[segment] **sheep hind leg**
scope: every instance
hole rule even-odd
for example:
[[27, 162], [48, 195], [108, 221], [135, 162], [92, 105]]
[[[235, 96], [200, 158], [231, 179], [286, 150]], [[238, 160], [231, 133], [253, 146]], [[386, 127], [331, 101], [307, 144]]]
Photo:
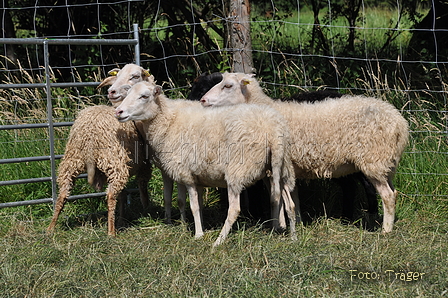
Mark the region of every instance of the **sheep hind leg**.
[[381, 181], [374, 179], [369, 179], [379, 194], [382, 200], [383, 206], [383, 219], [382, 232], [383, 234], [391, 232], [394, 224], [395, 214], [395, 208], [396, 202], [397, 192], [394, 188], [390, 176], [387, 181]]
[[240, 212], [240, 192], [235, 191], [235, 190], [230, 187], [228, 187], [228, 195], [229, 207], [227, 217], [225, 221], [224, 225], [218, 237], [215, 242], [214, 241], [213, 247], [215, 247], [223, 243], [230, 231]]
[[296, 224], [296, 220], [295, 205], [293, 200], [291, 196], [290, 189], [285, 184], [282, 189], [282, 200], [284, 201], [284, 205], [287, 213], [290, 225], [290, 229], [291, 239], [295, 241], [297, 238], [295, 226]]
[[117, 201], [117, 195], [115, 192], [111, 191], [108, 188], [107, 195], [108, 215], [108, 235], [111, 236], [116, 236], [115, 221], [115, 213]]
[[[271, 207], [271, 219], [275, 219], [278, 218], [278, 229], [279, 231], [282, 230], [286, 230], [286, 222], [284, 204], [281, 202], [280, 201], [279, 208], [278, 217], [277, 216], [276, 214], [273, 214], [273, 211]], [[266, 177], [262, 179], [267, 189], [270, 189], [271, 181]]]
[[65, 204], [70, 193], [71, 186], [70, 188], [67, 184], [60, 191], [56, 202], [55, 205], [53, 216], [49, 226], [48, 225], [47, 232], [48, 234], [52, 233], [54, 230], [59, 216]]
[[58, 170], [59, 174], [58, 180], [59, 194], [56, 202], [54, 207], [54, 211], [52, 219], [47, 229], [47, 233], [52, 233], [54, 230], [59, 216], [63, 209], [73, 187], [74, 183], [74, 179], [83, 171], [84, 166], [83, 162], [72, 165], [68, 163], [63, 161], [60, 165]]
[[284, 218], [284, 210], [285, 209], [281, 208], [282, 202], [281, 198], [280, 175], [280, 170], [272, 169], [272, 174], [270, 178], [271, 196], [271, 212], [273, 223], [273, 229], [278, 232], [284, 231], [280, 224], [283, 224], [286, 228], [286, 222], [283, 218], [284, 223], [282, 223], [280, 223], [281, 213], [283, 213]]

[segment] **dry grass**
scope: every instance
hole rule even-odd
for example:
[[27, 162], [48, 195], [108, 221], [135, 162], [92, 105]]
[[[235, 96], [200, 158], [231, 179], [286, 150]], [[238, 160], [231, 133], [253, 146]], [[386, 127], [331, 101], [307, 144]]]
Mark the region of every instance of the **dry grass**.
[[[274, 234], [258, 225], [247, 227], [243, 224], [231, 234], [227, 242], [213, 251], [211, 245], [218, 232], [210, 229], [202, 240], [194, 240], [191, 233], [183, 225], [167, 226], [158, 221], [147, 219], [112, 238], [106, 236], [105, 225], [86, 224], [71, 230], [59, 230], [52, 236], [45, 235], [44, 230], [48, 221], [37, 220], [25, 215], [6, 215], [2, 213], [0, 233], [1, 251], [0, 289], [3, 297], [149, 297], [359, 297], [363, 296], [386, 297], [431, 297], [447, 295], [448, 270], [445, 265], [448, 258], [448, 248], [446, 244], [448, 226], [446, 222], [434, 224], [427, 216], [420, 221], [400, 219], [391, 235], [384, 236], [376, 232], [367, 232], [353, 226], [341, 225], [338, 220], [322, 218], [309, 226], [298, 228], [298, 241], [292, 242], [288, 236]], [[368, 274], [379, 279], [367, 279]]]

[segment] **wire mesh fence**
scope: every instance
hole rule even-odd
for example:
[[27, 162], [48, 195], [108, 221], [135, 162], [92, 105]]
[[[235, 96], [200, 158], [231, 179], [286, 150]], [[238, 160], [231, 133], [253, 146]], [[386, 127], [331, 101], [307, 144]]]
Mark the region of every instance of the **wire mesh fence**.
[[[417, 7], [415, 14], [408, 3], [399, 1], [384, 6], [372, 1], [360, 1], [355, 16], [350, 18], [346, 8], [333, 1], [303, 3], [299, 1], [277, 1], [265, 2], [253, 2], [251, 23], [240, 26], [250, 26], [255, 71], [267, 93], [274, 98], [285, 97], [293, 93], [319, 89], [328, 89], [351, 94], [362, 94], [380, 97], [393, 103], [410, 122], [411, 139], [396, 178], [408, 196], [428, 196], [446, 199], [448, 191], [447, 180], [448, 106], [446, 89], [448, 56], [445, 36], [448, 32], [448, 28], [438, 22], [442, 13], [437, 11], [435, 6]], [[31, 87], [1, 89], [1, 125], [20, 125], [46, 122], [46, 94], [43, 89], [46, 73], [42, 46], [23, 44], [24, 37], [51, 41], [59, 39], [73, 40], [68, 44], [55, 44], [50, 47], [49, 70], [51, 84], [52, 114], [55, 122], [71, 122], [79, 109], [91, 104], [106, 103], [103, 92], [95, 90], [95, 82], [99, 82], [111, 68], [136, 61], [151, 71], [170, 97], [187, 97], [189, 85], [201, 72], [232, 71], [232, 52], [240, 50], [229, 47], [228, 28], [235, 21], [227, 12], [228, 3], [220, 1], [190, 1], [180, 3], [173, 1], [127, 1], [108, 2], [73, 1], [71, 5], [64, 1], [23, 1], [19, 3], [3, 1], [2, 14], [3, 38], [17, 38], [17, 44], [1, 43], [0, 56], [1, 64], [0, 75], [2, 87], [6, 84], [38, 84], [39, 88]], [[30, 157], [30, 152], [36, 152], [35, 156], [49, 156], [49, 136], [46, 128], [1, 130], [1, 160]], [[52, 169], [38, 160], [35, 171], [5, 163], [0, 165], [4, 173], [2, 181], [49, 177]], [[29, 192], [31, 200], [49, 196], [51, 187], [46, 187], [40, 192], [33, 192], [32, 184], [16, 191], [4, 184], [3, 202], [11, 202]], [[54, 148], [56, 157], [61, 157], [69, 128], [55, 127]], [[134, 39], [134, 23], [138, 24], [140, 51], [136, 53], [133, 44], [112, 45], [111, 39]], [[7, 34], [7, 15], [15, 25], [14, 37]], [[76, 44], [75, 39], [89, 39], [96, 44], [86, 45]], [[59, 88], [56, 83], [65, 83], [69, 85]], [[432, 17], [435, 21], [424, 23]]]

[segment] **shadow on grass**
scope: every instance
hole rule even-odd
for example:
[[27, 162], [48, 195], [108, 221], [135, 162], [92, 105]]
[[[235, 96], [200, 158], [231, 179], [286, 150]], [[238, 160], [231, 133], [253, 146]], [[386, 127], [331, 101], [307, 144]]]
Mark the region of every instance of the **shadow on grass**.
[[[378, 212], [372, 214], [368, 212], [368, 205], [364, 188], [359, 184], [353, 184], [354, 199], [351, 218], [344, 217], [343, 212], [344, 206], [343, 193], [339, 184], [331, 180], [311, 180], [306, 182], [298, 182], [299, 193], [302, 222], [306, 226], [311, 224], [321, 217], [340, 219], [342, 224], [354, 225], [370, 231], [377, 230], [381, 225], [381, 218]], [[119, 209], [117, 205], [116, 228], [120, 233], [131, 227], [137, 227], [141, 225], [143, 220], [147, 219], [164, 224], [165, 215], [164, 208], [155, 198], [151, 198], [149, 208], [143, 209], [138, 196], [127, 196], [122, 218], [118, 213]], [[261, 225], [261, 229], [271, 229], [270, 203], [267, 190], [260, 192], [249, 189], [246, 194], [242, 195], [240, 216], [237, 221], [249, 228]], [[212, 189], [204, 197], [203, 222], [204, 230], [221, 230], [227, 216], [228, 204], [225, 191]], [[95, 226], [104, 226], [107, 232], [107, 211], [103, 207], [101, 211], [67, 217], [59, 228], [64, 229], [72, 229], [87, 224]], [[187, 228], [194, 235], [194, 220], [187, 202], [186, 214], [187, 218]], [[174, 201], [172, 212], [172, 219], [173, 225], [182, 224], [180, 220], [180, 213]]]

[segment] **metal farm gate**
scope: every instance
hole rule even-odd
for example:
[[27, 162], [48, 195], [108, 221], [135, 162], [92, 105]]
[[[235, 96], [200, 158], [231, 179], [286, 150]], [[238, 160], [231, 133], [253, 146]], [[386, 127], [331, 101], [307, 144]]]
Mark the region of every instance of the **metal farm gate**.
[[[12, 207], [38, 204], [45, 203], [55, 203], [57, 198], [56, 173], [56, 160], [62, 158], [63, 155], [56, 155], [54, 148], [54, 127], [72, 126], [73, 122], [53, 122], [53, 105], [51, 92], [51, 88], [64, 88], [75, 87], [98, 86], [100, 82], [84, 82], [54, 83], [50, 82], [50, 72], [49, 53], [48, 48], [53, 45], [125, 45], [134, 46], [134, 55], [135, 59], [134, 63], [140, 65], [140, 55], [138, 25], [134, 23], [133, 27], [134, 39], [52, 39], [30, 38], [0, 38], [0, 44], [21, 44], [42, 46], [44, 55], [45, 83], [27, 84], [0, 84], [0, 89], [41, 88], [45, 89], [46, 96], [47, 120], [45, 123], [9, 125], [0, 125], [0, 130], [13, 130], [43, 128], [48, 128], [50, 156], [36, 156], [2, 159], [0, 159], [0, 164], [29, 162], [40, 161], [50, 161], [51, 165], [51, 177], [41, 177], [4, 181], [0, 181], [0, 186], [44, 182], [51, 181], [51, 186], [52, 194], [51, 198], [46, 198], [22, 201], [0, 203], [0, 208]], [[103, 192], [70, 196], [69, 199], [71, 201], [83, 198], [100, 197], [106, 194]], [[77, 178], [86, 178], [87, 174], [82, 174]]]

